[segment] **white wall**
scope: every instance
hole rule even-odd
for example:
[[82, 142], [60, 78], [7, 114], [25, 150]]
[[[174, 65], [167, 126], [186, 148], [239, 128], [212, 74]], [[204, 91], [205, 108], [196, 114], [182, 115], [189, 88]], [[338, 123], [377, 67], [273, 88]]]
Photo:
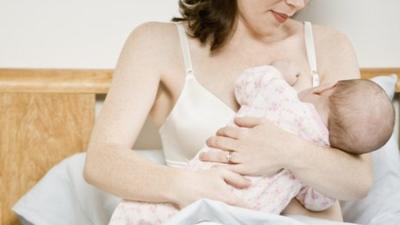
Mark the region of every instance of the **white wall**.
[[315, 23], [332, 26], [348, 35], [352, 42], [356, 50], [359, 61], [361, 67], [400, 67], [400, 0], [311, 0], [309, 6], [300, 13], [299, 19], [309, 20]]
[[177, 0], [0, 0], [0, 67], [53, 67], [76, 68], [110, 68], [114, 67], [123, 43], [130, 31], [138, 24], [148, 20], [167, 21], [174, 15], [178, 15]]
[[[124, 40], [132, 29], [138, 24], [149, 20], [168, 21], [173, 15], [178, 15], [177, 0], [50, 0], [0, 0], [0, 67], [57, 67], [80, 68], [110, 68], [114, 67]], [[361, 66], [368, 67], [400, 66], [400, 0], [312, 0], [308, 8], [303, 11], [298, 18], [309, 19], [315, 23], [330, 25], [348, 34], [356, 49]]]

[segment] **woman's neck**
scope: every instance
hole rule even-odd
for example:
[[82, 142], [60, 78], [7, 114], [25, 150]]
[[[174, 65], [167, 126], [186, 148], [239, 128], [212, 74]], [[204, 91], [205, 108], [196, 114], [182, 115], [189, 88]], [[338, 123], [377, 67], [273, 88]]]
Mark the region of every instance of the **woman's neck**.
[[234, 57], [239, 64], [251, 65], [266, 64], [279, 57], [283, 54], [281, 51], [283, 42], [296, 33], [295, 28], [295, 22], [288, 20], [283, 26], [274, 28], [268, 33], [264, 31], [264, 35], [257, 34], [246, 24], [239, 20], [234, 29], [231, 36], [226, 41], [223, 47], [212, 53], [212, 55], [218, 58], [221, 57], [226, 59], [229, 58]]
[[226, 42], [226, 46], [224, 46], [227, 50], [232, 48], [235, 49], [239, 48], [244, 49], [257, 49], [261, 46], [272, 46], [290, 37], [293, 33], [293, 29], [291, 25], [291, 21], [289, 20], [284, 24], [283, 24], [278, 27], [272, 27], [268, 30], [264, 29], [261, 33], [248, 25], [239, 18], [233, 30], [232, 34]]

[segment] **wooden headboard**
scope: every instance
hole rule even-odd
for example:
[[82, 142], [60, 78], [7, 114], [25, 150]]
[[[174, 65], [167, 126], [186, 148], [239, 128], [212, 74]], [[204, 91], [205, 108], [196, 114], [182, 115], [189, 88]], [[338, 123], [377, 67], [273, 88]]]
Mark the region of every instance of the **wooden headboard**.
[[[112, 77], [112, 70], [70, 69], [0, 69], [0, 189], [0, 224], [8, 225], [20, 224], [11, 210], [12, 205], [44, 175], [49, 169], [63, 159], [75, 153], [85, 151], [95, 119], [95, 112], [96, 94], [106, 94], [110, 85]], [[382, 69], [362, 69], [362, 78], [370, 78], [377, 75], [384, 75], [394, 73], [400, 75], [400, 68], [384, 68]], [[400, 92], [400, 81], [397, 85], [396, 91]]]

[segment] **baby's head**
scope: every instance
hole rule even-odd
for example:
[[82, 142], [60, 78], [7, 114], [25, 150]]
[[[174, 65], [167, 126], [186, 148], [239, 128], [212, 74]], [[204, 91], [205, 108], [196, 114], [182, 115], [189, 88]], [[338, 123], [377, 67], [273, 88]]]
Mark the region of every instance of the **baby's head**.
[[[384, 145], [389, 139], [393, 130], [395, 117], [393, 107], [389, 98], [385, 92], [379, 85], [372, 81], [359, 79], [342, 80], [334, 84], [309, 89], [299, 93], [299, 98], [304, 101], [312, 103], [328, 126], [329, 132], [329, 138], [331, 146], [335, 147], [354, 154], [361, 154], [373, 151]], [[270, 64], [281, 72], [285, 80], [292, 86], [297, 80], [298, 76], [300, 70], [291, 62], [283, 60], [279, 60]]]
[[394, 109], [389, 98], [383, 89], [373, 81], [358, 79], [352, 80], [343, 80], [336, 83], [333, 88], [328, 98], [328, 121], [329, 137], [331, 146], [344, 150], [350, 153], [359, 154], [367, 153], [376, 150], [385, 144], [389, 139], [393, 131], [395, 116]]

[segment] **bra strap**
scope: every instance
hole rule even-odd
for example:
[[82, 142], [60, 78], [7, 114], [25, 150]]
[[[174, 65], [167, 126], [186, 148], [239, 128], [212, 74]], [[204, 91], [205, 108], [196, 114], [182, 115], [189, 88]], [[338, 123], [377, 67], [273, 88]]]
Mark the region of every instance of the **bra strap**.
[[178, 31], [181, 47], [184, 61], [186, 73], [188, 75], [192, 75], [193, 73], [192, 63], [191, 58], [189, 45], [185, 30], [182, 24], [180, 23], [176, 23]]
[[305, 40], [306, 52], [307, 56], [309, 65], [312, 75], [312, 87], [316, 87], [320, 85], [320, 79], [317, 68], [317, 63], [315, 46], [312, 28], [312, 24], [310, 22], [306, 21], [305, 20], [304, 25]]

